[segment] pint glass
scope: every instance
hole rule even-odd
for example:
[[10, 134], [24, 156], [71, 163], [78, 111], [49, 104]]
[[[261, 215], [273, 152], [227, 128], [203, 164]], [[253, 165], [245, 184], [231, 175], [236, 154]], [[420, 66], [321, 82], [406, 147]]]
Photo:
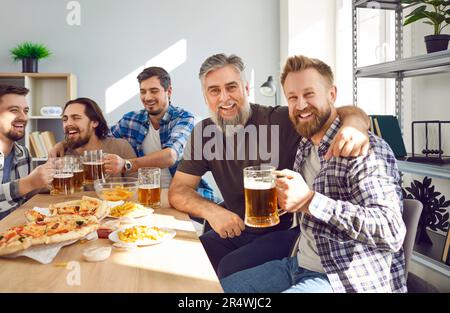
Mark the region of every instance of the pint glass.
[[268, 227], [276, 225], [280, 222], [277, 206], [277, 196], [275, 182], [276, 177], [274, 171], [275, 171], [275, 167], [268, 165], [261, 165], [257, 166], [247, 167], [243, 169], [244, 181], [245, 207], [245, 224], [252, 227]]
[[161, 168], [138, 168], [138, 199], [139, 203], [145, 206], [150, 207], [155, 209], [160, 208], [161, 204], [161, 198], [160, 200], [161, 190], [160, 184]]
[[63, 194], [65, 195], [74, 194], [73, 168], [72, 159], [71, 157], [61, 157], [54, 159], [55, 165], [55, 175], [53, 176], [53, 180], [50, 189], [50, 194], [53, 195]]
[[86, 185], [93, 185], [93, 182], [98, 179], [105, 179], [104, 170], [103, 150], [90, 150], [88, 151], [84, 151], [83, 162], [84, 180]]

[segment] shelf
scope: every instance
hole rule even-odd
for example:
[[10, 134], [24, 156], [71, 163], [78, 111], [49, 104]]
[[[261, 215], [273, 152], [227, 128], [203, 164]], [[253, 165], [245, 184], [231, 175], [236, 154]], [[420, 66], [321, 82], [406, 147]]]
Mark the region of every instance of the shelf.
[[28, 119], [33, 120], [41, 119], [43, 120], [47, 120], [54, 119], [61, 120], [61, 116], [29, 116]]
[[32, 160], [34, 162], [46, 162], [47, 160], [47, 158], [39, 158], [33, 157]]
[[412, 57], [394, 61], [357, 68], [356, 73], [356, 77], [361, 78], [393, 78], [402, 77], [402, 78], [450, 72], [450, 51], [440, 51], [438, 52]]
[[450, 278], [450, 266], [442, 262], [441, 263], [441, 259], [444, 247], [446, 237], [445, 236], [429, 230], [427, 231], [433, 243], [433, 245], [420, 244], [416, 243], [414, 247], [412, 258], [416, 262], [428, 267], [441, 273]]
[[400, 4], [400, 0], [379, 0], [375, 1], [371, 0], [354, 0], [355, 6], [358, 8], [380, 9], [394, 10], [398, 8], [399, 7], [404, 7]]
[[450, 179], [450, 164], [441, 165], [424, 163], [404, 161], [402, 160], [397, 160], [397, 164], [400, 171], [402, 172], [421, 175], [446, 179]]

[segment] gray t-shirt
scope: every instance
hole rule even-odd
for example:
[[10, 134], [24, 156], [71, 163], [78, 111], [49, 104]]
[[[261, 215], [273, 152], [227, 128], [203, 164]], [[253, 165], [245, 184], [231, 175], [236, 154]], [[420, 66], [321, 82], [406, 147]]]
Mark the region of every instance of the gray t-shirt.
[[[299, 266], [312, 271], [323, 273], [325, 273], [319, 256], [317, 247], [312, 230], [304, 226], [302, 222], [304, 217], [304, 213], [298, 215], [301, 232], [297, 257]], [[318, 146], [313, 145], [309, 155], [306, 159], [302, 167], [301, 173], [305, 181], [311, 190], [313, 190], [313, 184], [315, 179], [320, 171], [321, 166], [318, 151]]]
[[[224, 135], [210, 119], [205, 119], [195, 126], [184, 151], [183, 158], [178, 167], [178, 171], [197, 176], [203, 176], [206, 172], [211, 171], [224, 199], [226, 207], [244, 219], [245, 211], [243, 176], [244, 167], [270, 163], [279, 169], [292, 169], [300, 137], [293, 127], [288, 115], [288, 108], [279, 106], [275, 107], [262, 106], [257, 104], [251, 104], [251, 116], [243, 129], [233, 136], [234, 140], [227, 139]], [[264, 229], [257, 229], [246, 226], [246, 231], [253, 232], [263, 232], [289, 228], [292, 224], [292, 214], [284, 214], [277, 226]], [[252, 135], [257, 134], [257, 139]]]

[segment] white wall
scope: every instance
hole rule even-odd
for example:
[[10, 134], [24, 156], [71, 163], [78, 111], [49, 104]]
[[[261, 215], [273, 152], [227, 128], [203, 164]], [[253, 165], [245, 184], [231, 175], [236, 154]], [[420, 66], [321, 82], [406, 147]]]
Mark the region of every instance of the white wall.
[[[336, 69], [336, 55], [335, 16], [336, 0], [330, 0], [300, 1], [296, 0], [280, 0], [280, 28], [282, 31], [280, 35], [280, 73], [288, 56], [297, 55], [301, 54], [306, 56], [320, 59], [332, 67], [334, 72]], [[340, 103], [339, 92], [336, 104]], [[282, 98], [283, 103], [285, 103], [284, 95]], [[279, 76], [277, 80], [279, 84]]]
[[[21, 72], [21, 65], [13, 63], [8, 51], [20, 42], [30, 40], [46, 44], [54, 54], [50, 58], [39, 63], [39, 72], [72, 72], [78, 77], [78, 95], [94, 98], [104, 109], [109, 123], [114, 123], [126, 112], [142, 108], [137, 96], [138, 86], [135, 76], [144, 65], [161, 65], [171, 68], [174, 89], [173, 102], [191, 111], [199, 117], [207, 116], [208, 112], [202, 96], [197, 76], [199, 68], [205, 58], [215, 53], [235, 53], [242, 57], [247, 65], [248, 77], [254, 69], [254, 85], [259, 86], [270, 76], [279, 71], [279, 5], [277, 0], [134, 0], [130, 1], [116, 0], [79, 0], [81, 7], [81, 26], [69, 26], [66, 21], [69, 10], [65, 8], [69, 1], [59, 0], [0, 0], [1, 5], [0, 16], [0, 72]], [[257, 90], [254, 94], [258, 103], [273, 104], [273, 99], [264, 97]], [[108, 103], [105, 102], [105, 94], [109, 87], [111, 92]]]

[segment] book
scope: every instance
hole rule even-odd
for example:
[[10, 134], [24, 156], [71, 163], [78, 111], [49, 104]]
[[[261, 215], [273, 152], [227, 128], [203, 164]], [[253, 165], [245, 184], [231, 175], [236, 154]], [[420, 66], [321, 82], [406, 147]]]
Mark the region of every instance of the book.
[[30, 152], [32, 157], [38, 157], [37, 143], [36, 143], [34, 138], [30, 133], [29, 140], [29, 144], [30, 142], [29, 148], [30, 146]]
[[449, 253], [450, 247], [450, 226], [447, 232], [447, 235], [444, 246], [443, 254], [441, 260], [442, 258], [442, 262], [447, 263], [445, 264], [450, 265], [450, 257]]
[[55, 136], [53, 132], [49, 131], [43, 131], [45, 132], [41, 132], [40, 135], [41, 137], [47, 152], [47, 155], [49, 152], [53, 147], [56, 143]]
[[35, 131], [30, 134], [31, 137], [34, 138], [35, 143], [37, 148], [36, 155], [39, 158], [45, 158], [47, 157], [47, 153], [43, 142], [42, 141], [41, 137], [38, 131]]
[[394, 153], [395, 157], [405, 157], [407, 154], [400, 128], [397, 118], [395, 116], [387, 115], [372, 115], [375, 133], [380, 137], [384, 139], [389, 145]]

